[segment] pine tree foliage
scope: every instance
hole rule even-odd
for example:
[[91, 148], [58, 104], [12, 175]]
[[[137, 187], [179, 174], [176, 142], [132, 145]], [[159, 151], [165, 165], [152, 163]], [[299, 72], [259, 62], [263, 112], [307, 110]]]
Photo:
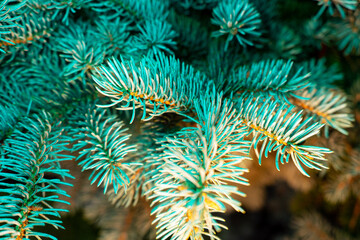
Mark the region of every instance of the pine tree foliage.
[[132, 110], [132, 116], [131, 123], [135, 117], [135, 109], [139, 108], [143, 109], [142, 119], [149, 120], [153, 117], [169, 111], [182, 112], [192, 107], [192, 99], [199, 97], [201, 85], [205, 78], [191, 67], [181, 63], [173, 57], [168, 58], [161, 54], [158, 61], [154, 60], [150, 57], [146, 57], [141, 60], [138, 67], [133, 59], [128, 61], [121, 59], [121, 62], [115, 59], [108, 61], [108, 67], [103, 65], [96, 70], [99, 76], [95, 75], [93, 77], [98, 86], [98, 91], [106, 96], [111, 97], [112, 103], [106, 106], [112, 106], [123, 103], [125, 103], [116, 109], [125, 110]]
[[97, 66], [104, 61], [105, 53], [104, 55], [105, 50], [100, 43], [94, 42], [89, 42], [88, 38], [89, 39], [95, 37], [94, 34], [91, 34], [84, 23], [74, 23], [75, 28], [69, 29], [65, 27], [60, 31], [60, 35], [58, 38], [58, 44], [54, 48], [59, 52], [63, 54], [59, 55], [66, 60], [67, 64], [65, 68], [64, 67], [65, 76], [72, 76], [68, 78], [70, 81], [74, 80], [78, 78], [84, 79], [85, 74], [89, 74], [89, 71]]
[[65, 183], [65, 177], [71, 177], [67, 170], [61, 168], [60, 161], [69, 160], [72, 158], [61, 153], [65, 146], [67, 140], [62, 134], [64, 130], [60, 123], [54, 122], [48, 114], [44, 113], [42, 115], [24, 119], [19, 125], [24, 130], [16, 129], [10, 137], [4, 142], [3, 151], [1, 158], [1, 189], [2, 195], [0, 199], [1, 205], [0, 211], [1, 221], [0, 235], [1, 239], [27, 239], [35, 236], [41, 239], [43, 237], [56, 239], [47, 234], [34, 231], [33, 227], [49, 224], [55, 227], [62, 227], [59, 219], [62, 209], [54, 209], [51, 204], [55, 202], [67, 202], [59, 199], [59, 195], [69, 196], [60, 187]]
[[351, 10], [355, 10], [357, 6], [358, 3], [357, 0], [316, 0], [321, 7], [317, 15], [318, 18], [326, 9], [327, 9], [330, 15], [333, 15], [335, 10], [337, 10], [344, 19], [345, 17], [345, 11], [346, 9]]
[[334, 37], [335, 39], [338, 43], [338, 48], [343, 51], [347, 54], [351, 54], [360, 55], [360, 50], [359, 45], [360, 37], [359, 30], [358, 32], [360, 25], [360, 10], [358, 9], [355, 11], [343, 21], [339, 20], [339, 21], [332, 24], [330, 26], [336, 30]]
[[[168, 1], [152, 0], [44, 0], [3, 0], [0, 6], [0, 90], [0, 239], [57, 239], [37, 228], [46, 224], [62, 228], [61, 213], [65, 209], [53, 207], [54, 203], [67, 203], [63, 198], [69, 197], [62, 187], [71, 176], [63, 166], [62, 161], [75, 159], [82, 170], [91, 172], [90, 182], [101, 188], [116, 206], [135, 206], [142, 197], [151, 204], [158, 239], [220, 239], [217, 234], [227, 227], [219, 214], [231, 209], [243, 212], [240, 197], [247, 196], [237, 187], [250, 184], [244, 174], [249, 171], [244, 164], [253, 158], [261, 163], [273, 153], [276, 167], [291, 161], [307, 177], [309, 169], [321, 170], [329, 166], [326, 159], [332, 150], [305, 142], [320, 135], [323, 126], [326, 136], [334, 130], [347, 134], [353, 120], [345, 95], [336, 87], [344, 76], [336, 67], [323, 59], [314, 59], [323, 44], [340, 49], [344, 55], [358, 55], [359, 32], [353, 31], [358, 25], [357, 1], [319, 1], [318, 17], [301, 20], [302, 27], [298, 29], [283, 21], [275, 0], [262, 5], [263, 1], [195, 0]], [[342, 175], [358, 178], [358, 161], [349, 163]], [[343, 28], [338, 27], [341, 22], [349, 23]], [[349, 195], [357, 191], [345, 189]], [[256, 157], [249, 154], [254, 149]], [[337, 178], [333, 186], [343, 178]], [[327, 8], [330, 15], [323, 14]]]
[[[215, 132], [213, 128], [211, 131], [213, 141], [209, 147], [206, 142], [206, 137], [199, 134], [198, 139], [194, 141], [190, 141], [183, 139], [167, 139], [164, 152], [165, 166], [160, 170], [159, 179], [152, 190], [153, 194], [148, 198], [153, 199], [152, 205], [156, 204], [151, 214], [157, 214], [156, 219], [158, 231], [158, 237], [167, 239], [170, 235], [172, 239], [187, 239], [190, 237], [194, 239], [203, 239], [201, 235], [208, 235], [212, 239], [219, 239], [214, 235], [222, 228], [227, 228], [221, 223], [225, 220], [217, 217], [213, 213], [226, 211], [225, 203], [229, 205], [238, 211], [244, 211], [240, 207], [240, 202], [235, 200], [230, 196], [235, 194], [244, 195], [234, 186], [224, 184], [225, 181], [233, 181], [241, 183], [246, 182], [241, 176], [244, 170], [236, 166], [237, 162], [242, 160], [229, 161], [225, 154], [223, 145], [217, 146]], [[240, 149], [225, 149], [229, 152]]]
[[280, 25], [276, 25], [278, 26], [275, 26], [270, 30], [279, 33], [274, 36], [272, 36], [272, 40], [270, 46], [272, 53], [269, 57], [269, 58], [273, 58], [273, 54], [274, 55], [279, 58], [290, 59], [295, 59], [299, 57], [299, 56], [303, 51], [303, 47], [301, 46], [301, 42], [302, 40], [299, 35], [297, 35], [293, 29], [286, 26]]
[[[17, 9], [22, 7], [23, 4], [16, 2], [18, 1], [6, 0], [2, 0], [0, 4], [0, 41], [1, 45], [15, 44], [2, 36], [1, 35], [5, 35], [10, 34], [13, 32], [9, 29], [13, 29], [19, 26], [16, 21], [20, 18], [18, 17], [20, 16], [12, 15], [12, 12], [16, 11]], [[1, 52], [4, 52], [4, 49], [0, 49]]]
[[[31, 12], [29, 13], [24, 13], [21, 18], [18, 22], [19, 27], [15, 28], [6, 38], [7, 41], [3, 43], [2, 45], [6, 50], [14, 55], [18, 52], [28, 51], [29, 45], [33, 44], [38, 45], [39, 42], [45, 42], [48, 37], [49, 37], [51, 33], [53, 28], [53, 24], [50, 19], [49, 14], [43, 13], [45, 14], [35, 14]], [[8, 41], [12, 41], [16, 48], [9, 49], [10, 45]]]
[[[126, 193], [126, 188], [130, 181], [126, 173], [127, 172], [132, 171], [133, 166], [138, 164], [129, 161], [127, 154], [136, 151], [136, 147], [132, 145], [127, 146], [125, 142], [130, 138], [130, 135], [123, 132], [126, 131], [121, 122], [116, 122], [114, 117], [108, 116], [105, 115], [105, 110], [100, 109], [100, 111], [95, 108], [90, 108], [85, 111], [86, 112], [80, 111], [81, 115], [76, 118], [74, 137], [78, 142], [73, 148], [76, 152], [80, 150], [77, 160], [82, 159], [78, 164], [85, 170], [93, 169], [90, 179], [92, 185], [95, 181], [99, 181], [97, 186], [104, 185], [104, 193], [107, 191], [108, 187], [111, 183], [116, 194], [119, 188], [124, 187]], [[104, 114], [107, 119], [104, 119]]]
[[91, 0], [72, 0], [68, 1], [50, 0], [27, 0], [26, 3], [32, 11], [33, 11], [37, 12], [42, 11], [50, 13], [52, 21], [53, 20], [59, 20], [68, 26], [69, 22], [70, 16], [78, 10], [79, 10], [88, 6], [91, 2]]
[[79, 0], [61, 1], [55, 0], [57, 1], [52, 1], [42, 2], [43, 5], [47, 5], [45, 6], [50, 10], [55, 9], [53, 17], [54, 20], [62, 11], [63, 18], [62, 16], [62, 21], [66, 24], [68, 24], [69, 14], [74, 13], [78, 10], [82, 8], [87, 6], [91, 1], [92, 0]]
[[302, 62], [294, 65], [295, 69], [302, 69], [302, 74], [310, 73], [309, 80], [312, 86], [316, 87], [336, 88], [336, 83], [340, 81], [343, 77], [343, 74], [339, 72], [339, 66], [338, 66], [334, 64], [330, 66], [327, 66], [326, 61], [324, 58], [322, 58], [318, 60], [312, 59], [308, 61]]
[[19, 114], [18, 109], [12, 106], [10, 107], [0, 106], [0, 139], [3, 139], [14, 126], [16, 124]]
[[251, 46], [255, 45], [252, 39], [257, 38], [261, 35], [260, 27], [261, 23], [260, 15], [254, 7], [247, 1], [231, 1], [225, 0], [220, 2], [218, 6], [213, 10], [213, 16], [212, 23], [216, 25], [220, 26], [220, 30], [213, 32], [213, 36], [216, 37], [226, 34], [228, 35], [226, 42], [225, 49], [226, 49], [230, 41], [235, 37], [239, 43], [243, 46], [247, 45]]
[[332, 92], [328, 93], [325, 89], [320, 89], [316, 90], [312, 89], [307, 89], [301, 95], [302, 99], [293, 100], [295, 105], [300, 107], [300, 109], [304, 109], [309, 116], [313, 117], [314, 120], [325, 124], [324, 132], [328, 137], [329, 127], [333, 128], [344, 134], [347, 134], [346, 128], [351, 128], [353, 119], [350, 113], [350, 109], [347, 107], [346, 100], [346, 96]]
[[[307, 167], [319, 170], [326, 167], [324, 164], [325, 159], [323, 154], [330, 153], [328, 149], [319, 147], [302, 145], [303, 141], [312, 136], [318, 134], [322, 125], [318, 123], [307, 126], [311, 119], [310, 117], [303, 121], [302, 120], [301, 112], [291, 114], [291, 109], [285, 106], [281, 106], [275, 101], [270, 103], [267, 99], [264, 103], [260, 98], [254, 101], [258, 104], [253, 104], [248, 100], [241, 102], [238, 107], [241, 112], [243, 124], [249, 127], [249, 132], [253, 134], [253, 138], [252, 142], [256, 150], [259, 141], [263, 141], [260, 152], [256, 154], [259, 156], [259, 162], [261, 165], [261, 156], [264, 155], [267, 157], [269, 152], [277, 150], [276, 161], [276, 166], [279, 170], [279, 160], [283, 165], [284, 161], [288, 162], [291, 157], [295, 165], [304, 175], [309, 176], [305, 171], [301, 164]], [[271, 113], [278, 107], [276, 114]]]
[[325, 196], [328, 201], [334, 203], [341, 202], [345, 202], [349, 197], [353, 195], [359, 198], [360, 194], [358, 187], [360, 183], [360, 157], [358, 152], [354, 152], [350, 157], [350, 161], [345, 162], [344, 166], [337, 172], [330, 174], [328, 183], [324, 187]]
[[4, 90], [4, 94], [0, 97], [0, 102], [3, 107], [13, 108], [17, 109], [17, 111], [22, 113], [26, 112], [27, 107], [31, 105], [30, 95], [29, 90], [25, 88], [26, 87], [21, 85], [19, 79], [14, 80], [16, 81], [9, 82], [7, 81], [7, 77], [14, 76], [13, 73], [6, 73], [3, 75], [1, 75], [0, 83], [0, 87]]
[[166, 22], [163, 22], [158, 20], [149, 21], [145, 22], [144, 27], [139, 26], [140, 34], [134, 38], [135, 45], [139, 46], [139, 50], [144, 50], [150, 54], [158, 54], [161, 52], [173, 53], [172, 52], [171, 48], [175, 48], [176, 43], [173, 39], [176, 35], [175, 31], [171, 29], [171, 25]]
[[320, 239], [332, 240], [339, 239], [349, 240], [353, 239], [352, 237], [338, 229], [334, 228], [331, 224], [321, 217], [321, 215], [316, 212], [310, 212], [295, 219], [294, 224], [296, 231], [294, 240], [295, 239], [303, 240], [307, 239], [311, 240]]
[[[158, 231], [158, 237], [178, 239], [190, 238], [203, 240], [203, 236], [209, 236], [213, 239], [219, 239], [214, 235], [222, 228], [227, 228], [222, 224], [224, 220], [216, 216], [215, 212], [224, 212], [226, 208], [225, 204], [239, 211], [243, 211], [239, 202], [230, 196], [235, 195], [244, 196], [244, 193], [238, 191], [231, 183], [243, 184], [248, 185], [247, 180], [241, 175], [248, 170], [237, 165], [246, 159], [249, 152], [250, 142], [243, 139], [246, 133], [245, 128], [241, 126], [235, 110], [229, 101], [218, 101], [212, 102], [217, 107], [210, 109], [209, 103], [215, 99], [221, 99], [221, 95], [213, 98], [208, 97], [200, 100], [195, 107], [199, 117], [200, 129], [187, 129], [174, 138], [167, 138], [162, 142], [163, 153], [159, 156], [164, 162], [159, 172], [155, 177], [156, 181], [148, 199], [153, 199], [152, 204], [154, 208], [151, 214], [156, 214], [156, 220]], [[217, 93], [209, 89], [209, 95]], [[226, 128], [222, 123], [226, 122]], [[173, 204], [175, 198], [177, 203]]]
[[326, 27], [324, 27], [324, 21], [322, 21], [322, 19], [314, 18], [308, 20], [304, 23], [301, 40], [303, 44], [304, 43], [308, 47], [314, 48], [318, 50], [322, 48], [322, 44], [325, 43], [329, 44], [329, 40], [328, 37], [331, 31]]
[[209, 43], [209, 33], [208, 29], [201, 25], [200, 21], [191, 18], [185, 15], [177, 13], [173, 10], [169, 15], [168, 21], [172, 26], [177, 35], [175, 39], [177, 43], [178, 49], [175, 50], [176, 54], [177, 55], [190, 58], [194, 58], [194, 56], [206, 55], [207, 47]]
[[167, 1], [152, 0], [146, 1], [121, 0], [120, 0], [112, 0], [108, 1], [92, 1], [89, 5], [96, 11], [102, 12], [107, 11], [115, 11], [112, 17], [116, 16], [120, 16], [130, 20], [134, 22], [140, 22], [142, 23], [147, 20], [158, 20], [162, 21], [166, 19], [168, 13], [167, 10]]
[[97, 27], [94, 32], [92, 36], [98, 39], [99, 46], [105, 49], [107, 55], [112, 53], [119, 52], [124, 54], [130, 51], [130, 46], [128, 40], [130, 34], [129, 31], [129, 27], [130, 21], [125, 21], [119, 18], [116, 18], [112, 21], [105, 17], [100, 17], [96, 24]]
[[240, 67], [228, 81], [228, 82], [224, 88], [224, 92], [244, 92], [245, 95], [261, 95], [265, 97], [275, 97], [275, 98], [287, 101], [289, 97], [296, 97], [295, 90], [300, 90], [309, 85], [307, 79], [310, 74], [301, 74], [301, 69], [292, 74], [293, 70], [292, 71], [293, 64], [291, 61], [275, 60], [268, 60], [257, 63], [251, 64], [251, 66], [246, 66]]

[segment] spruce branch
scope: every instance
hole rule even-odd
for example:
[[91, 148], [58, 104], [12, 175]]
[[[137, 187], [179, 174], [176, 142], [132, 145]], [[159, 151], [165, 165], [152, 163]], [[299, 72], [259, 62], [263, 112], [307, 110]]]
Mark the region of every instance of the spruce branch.
[[336, 83], [343, 79], [343, 74], [339, 72], [339, 66], [334, 64], [329, 66], [327, 66], [325, 57], [318, 60], [312, 59], [307, 61], [301, 62], [294, 65], [295, 69], [298, 70], [302, 69], [300, 73], [305, 74], [311, 73], [307, 80], [310, 82], [310, 88], [321, 88], [326, 87], [332, 89], [336, 88]]
[[[224, 155], [220, 155], [222, 159], [226, 159], [230, 161], [233, 159], [235, 160], [240, 157], [239, 154], [244, 152], [247, 157], [250, 150], [251, 143], [248, 141], [243, 139], [243, 133], [247, 130], [245, 126], [242, 125], [241, 115], [234, 106], [234, 102], [228, 99], [224, 98], [222, 94], [217, 92], [214, 85], [209, 85], [203, 97], [195, 100], [194, 106], [194, 110], [196, 114], [197, 124], [201, 129], [203, 134], [208, 144], [216, 142], [218, 153], [224, 150]], [[239, 147], [238, 153], [234, 155], [230, 154], [226, 149], [231, 148], [233, 152], [237, 152], [235, 149]], [[190, 132], [197, 129], [186, 128], [181, 131]]]
[[244, 96], [262, 96], [266, 98], [271, 97], [275, 99], [284, 100], [289, 103], [288, 98], [293, 97], [299, 98], [295, 91], [306, 88], [309, 84], [308, 79], [310, 75], [309, 73], [304, 74], [301, 69], [293, 72], [293, 61], [275, 60], [268, 60], [266, 61], [262, 61], [258, 63], [254, 63], [249, 66], [243, 66], [234, 72], [224, 84], [222, 88], [225, 93], [244, 93]]
[[179, 137], [169, 138], [163, 143], [164, 151], [162, 158], [165, 162], [157, 178], [155, 185], [150, 194], [149, 199], [152, 199], [152, 214], [157, 214], [154, 223], [157, 223], [158, 234], [158, 238], [166, 239], [170, 237], [173, 239], [203, 239], [202, 235], [206, 235], [213, 239], [219, 239], [214, 235], [222, 228], [227, 228], [221, 223], [225, 220], [216, 216], [215, 212], [223, 212], [226, 210], [225, 203], [238, 211], [243, 211], [239, 202], [230, 196], [236, 195], [245, 196], [243, 193], [237, 190], [236, 184], [247, 184], [247, 181], [241, 175], [248, 170], [236, 166], [245, 157], [240, 157], [231, 161], [225, 158], [223, 160], [224, 151], [230, 152], [235, 151], [229, 144], [226, 150], [217, 144], [215, 129], [211, 128], [213, 142], [208, 143], [200, 128], [196, 133], [196, 138], [194, 135], [191, 139]]
[[304, 114], [308, 116], [306, 117], [311, 117], [313, 122], [319, 122], [325, 125], [324, 130], [325, 136], [329, 137], [329, 126], [344, 134], [349, 133], [344, 129], [352, 127], [353, 117], [349, 108], [346, 103], [346, 97], [339, 93], [329, 91], [323, 88], [321, 89], [307, 89], [300, 94], [301, 98], [293, 99], [290, 101], [300, 110], [305, 110]]
[[31, 94], [28, 88], [23, 85], [18, 77], [16, 77], [20, 75], [18, 71], [10, 68], [6, 69], [1, 69], [0, 78], [0, 88], [4, 91], [0, 96], [0, 105], [9, 107], [13, 105], [22, 110], [21, 112], [26, 111], [26, 110], [30, 104]]
[[173, 53], [171, 49], [176, 49], [176, 43], [174, 39], [177, 35], [175, 31], [174, 31], [169, 23], [163, 21], [157, 20], [150, 20], [145, 22], [143, 26], [139, 25], [140, 34], [136, 35], [133, 40], [138, 49], [133, 49], [138, 51], [138, 50], [146, 52], [148, 54], [154, 54], [156, 55], [164, 52], [172, 54]]
[[96, 39], [100, 46], [103, 46], [106, 50], [106, 54], [109, 56], [120, 53], [121, 54], [126, 54], [130, 52], [129, 36], [130, 34], [129, 32], [131, 29], [129, 25], [130, 22], [117, 18], [113, 20], [109, 20], [108, 18], [104, 17], [100, 17], [98, 21], [95, 22], [97, 28], [93, 32], [92, 36]]
[[339, 239], [350, 240], [354, 239], [350, 235], [333, 226], [317, 212], [309, 212], [294, 219], [295, 237], [300, 240], [310, 239], [314, 239], [334, 240]]
[[119, 189], [118, 193], [116, 193], [111, 189], [108, 195], [111, 202], [117, 206], [134, 206], [139, 202], [141, 195], [146, 197], [146, 193], [155, 185], [153, 176], [159, 173], [159, 172], [164, 161], [158, 157], [162, 154], [162, 150], [161, 143], [168, 134], [177, 130], [169, 130], [175, 128], [171, 125], [175, 122], [173, 118], [167, 119], [163, 114], [162, 116], [154, 118], [153, 121], [142, 122], [139, 135], [136, 136], [137, 151], [132, 154], [132, 159], [137, 159], [136, 162], [141, 163], [134, 171], [128, 174], [130, 181], [129, 185], [127, 189], [123, 188]]
[[[308, 47], [313, 47], [319, 51], [322, 47], [324, 43], [329, 44], [329, 41], [328, 36], [330, 35], [330, 31], [329, 29], [321, 18], [311, 18], [304, 23], [304, 27], [302, 31], [302, 44]], [[318, 61], [322, 61], [322, 57], [321, 59]]]
[[[132, 110], [132, 117], [130, 122], [133, 122], [135, 115], [135, 109], [142, 108], [143, 114], [141, 119], [145, 120], [149, 120], [154, 117], [170, 111], [177, 112], [182, 112], [188, 110], [192, 105], [192, 99], [199, 95], [203, 81], [203, 77], [199, 72], [195, 72], [194, 69], [181, 63], [173, 57], [166, 57], [160, 54], [156, 60], [150, 57], [144, 57], [138, 64], [132, 59], [127, 61], [121, 58], [121, 61], [114, 59], [108, 61], [108, 67], [103, 65], [96, 69], [96, 73], [93, 78], [97, 85], [97, 90], [102, 94], [111, 98], [112, 103], [103, 107], [108, 107], [117, 105], [117, 109], [122, 110]], [[149, 112], [149, 116], [145, 115]]]
[[294, 66], [296, 70], [302, 69], [301, 73], [305, 74], [310, 73], [310, 75], [308, 79], [310, 83], [310, 88], [321, 88], [325, 87], [333, 89], [336, 88], [335, 84], [344, 78], [343, 74], [339, 72], [339, 66], [334, 64], [329, 66], [327, 66], [325, 58], [320, 58], [319, 60], [313, 59], [295, 64]]
[[[1, 35], [6, 35], [11, 34], [13, 28], [20, 27], [20, 26], [17, 22], [21, 17], [20, 15], [16, 16], [16, 14], [12, 14], [17, 10], [23, 6], [26, 1], [24, 1], [21, 3], [17, 2], [19, 1], [9, 0], [1, 0], [0, 7], [0, 47], [1, 47], [9, 45], [13, 45], [14, 43], [7, 38], [5, 38]], [[5, 51], [1, 48], [0, 48], [0, 52], [5, 53]]]
[[[0, 188], [1, 193], [5, 193], [0, 198], [0, 213], [2, 226], [0, 228], [0, 235], [1, 239], [27, 239], [33, 235], [40, 239], [43, 237], [57, 239], [52, 236], [44, 233], [34, 231], [35, 227], [47, 224], [51, 225], [57, 228], [61, 227], [61, 221], [56, 219], [60, 217], [59, 212], [66, 210], [51, 208], [51, 203], [56, 202], [69, 204], [69, 202], [59, 199], [59, 195], [69, 197], [64, 190], [60, 189], [61, 185], [69, 185], [63, 180], [67, 177], [72, 177], [66, 169], [62, 169], [60, 165], [60, 161], [70, 160], [72, 157], [62, 154], [62, 150], [66, 150], [67, 140], [62, 135], [64, 129], [59, 122], [54, 122], [48, 114], [44, 113], [39, 116], [36, 115], [31, 118], [26, 118], [6, 141], [3, 147], [3, 153], [1, 157]], [[10, 185], [8, 181], [13, 181]]]
[[75, 128], [72, 134], [77, 141], [77, 142], [74, 146], [74, 150], [77, 151], [81, 150], [77, 160], [81, 160], [78, 164], [82, 166], [82, 170], [94, 170], [90, 176], [91, 184], [98, 181], [97, 186], [104, 185], [104, 194], [111, 185], [113, 188], [116, 194], [121, 187], [126, 188], [130, 181], [127, 172], [134, 172], [134, 166], [138, 166], [140, 164], [135, 162], [130, 162], [127, 155], [136, 150], [136, 145], [127, 145], [125, 142], [130, 138], [130, 134], [125, 134], [126, 128], [123, 128], [123, 123], [115, 121], [115, 117], [106, 116], [106, 110], [97, 108], [93, 106], [88, 106], [83, 115], [78, 115], [75, 119]]
[[8, 106], [10, 107], [0, 105], [0, 141], [1, 141], [7, 136], [9, 132], [14, 126], [17, 122], [20, 114], [19, 111], [19, 109], [13, 106]]
[[114, 11], [117, 13], [113, 17], [117, 16], [121, 16], [134, 22], [140, 23], [145, 22], [149, 20], [155, 20], [165, 21], [168, 14], [166, 1], [154, 0], [141, 1], [125, 0], [111, 0], [107, 1], [102, 1], [99, 3], [91, 3], [90, 7], [96, 11], [100, 12], [109, 11]]
[[[360, 196], [359, 185], [360, 187], [360, 155], [358, 151], [356, 151], [348, 157], [350, 158], [339, 171], [334, 172], [330, 172], [329, 176], [329, 180], [324, 186], [324, 193], [325, 197], [329, 202], [334, 203], [344, 203], [349, 197], [353, 195], [357, 198]], [[344, 161], [343, 159], [340, 160]]]
[[[358, 54], [359, 44], [359, 10], [353, 0], [346, 1], [338, 0], [321, 1], [321, 11], [340, 12], [324, 24], [329, 16], [322, 15], [324, 22], [309, 18], [307, 13], [298, 19], [288, 18], [287, 6], [278, 8], [276, 0], [196, 0], [165, 1], [157, 0], [0, 0], [0, 48], [8, 51], [0, 57], [0, 239], [56, 238], [38, 231], [40, 226], [51, 225], [61, 228], [60, 212], [66, 209], [58, 205], [67, 194], [62, 188], [70, 174], [62, 166], [62, 161], [73, 158], [64, 154], [72, 139], [71, 150], [82, 170], [90, 172], [90, 182], [102, 188], [116, 206], [134, 206], [143, 198], [152, 203], [152, 212], [159, 239], [219, 239], [218, 232], [226, 227], [220, 215], [231, 208], [244, 213], [237, 196], [246, 196], [237, 187], [249, 184], [244, 174], [249, 170], [243, 167], [250, 158], [250, 151], [253, 147], [260, 163], [273, 152], [276, 168], [292, 160], [302, 174], [308, 176], [306, 167], [319, 170], [328, 166], [324, 155], [332, 151], [326, 148], [306, 145], [305, 141], [320, 133], [322, 125], [326, 131], [331, 127], [343, 133], [351, 125], [352, 117], [342, 95], [336, 93], [336, 85], [343, 77], [335, 67], [326, 65], [324, 59], [307, 61], [308, 57], [325, 56], [333, 61], [333, 54]], [[338, 175], [329, 178], [333, 188], [328, 190], [327, 196], [341, 200], [358, 194], [359, 161], [352, 160], [347, 164], [337, 166]], [[355, 227], [359, 212], [358, 203], [349, 225]], [[328, 46], [336, 41], [341, 52]], [[124, 122], [132, 123], [128, 132]], [[296, 0], [289, 5], [299, 6]], [[282, 58], [303, 61], [298, 63]], [[331, 231], [332, 236], [343, 236]], [[350, 76], [344, 70], [344, 78]], [[211, 31], [214, 38], [208, 39]], [[20, 4], [26, 5], [18, 11]]]
[[286, 25], [281, 25], [279, 24], [272, 27], [271, 31], [276, 32], [276, 35], [271, 36], [271, 40], [268, 47], [270, 48], [269, 58], [296, 59], [298, 58], [300, 54], [304, 52], [304, 49], [302, 49], [302, 40], [296, 32], [296, 31]]
[[54, 49], [62, 53], [60, 56], [63, 57], [68, 64], [64, 67], [65, 76], [68, 76], [68, 81], [73, 81], [77, 79], [81, 79], [84, 83], [86, 78], [86, 77], [90, 77], [90, 71], [100, 65], [104, 61], [105, 55], [105, 48], [98, 43], [91, 40], [94, 36], [92, 34], [91, 28], [87, 27], [86, 25], [79, 21], [76, 25], [74, 22], [74, 27], [64, 27], [60, 29], [62, 30], [57, 38], [57, 42]]
[[209, 43], [209, 35], [210, 35], [208, 31], [200, 22], [185, 15], [180, 14], [173, 11], [169, 14], [168, 20], [177, 34], [175, 39], [177, 43], [179, 51], [175, 52], [181, 56], [192, 58], [197, 57], [201, 55], [205, 55], [207, 50], [207, 46]]
[[319, 18], [325, 11], [327, 9], [329, 14], [332, 15], [334, 15], [336, 9], [340, 14], [342, 18], [345, 18], [346, 16], [345, 11], [348, 10], [355, 10], [358, 4], [358, 1], [356, 0], [316, 0], [321, 8], [320, 9], [315, 17], [315, 18]]
[[53, 27], [48, 15], [44, 14], [24, 13], [18, 23], [19, 27], [11, 31], [11, 33], [6, 38], [7, 41], [2, 44], [3, 46], [8, 47], [14, 44], [16, 45], [14, 46], [21, 45], [19, 46], [33, 43], [37, 41], [43, 41], [50, 36], [52, 31], [53, 31]]
[[219, 3], [217, 7], [213, 9], [213, 17], [211, 21], [214, 24], [219, 26], [220, 30], [213, 32], [212, 37], [218, 37], [222, 35], [228, 35], [225, 46], [225, 50], [227, 49], [229, 44], [231, 40], [235, 37], [241, 46], [245, 47], [254, 45], [253, 39], [260, 37], [261, 33], [260, 29], [261, 21], [260, 16], [256, 9], [247, 1], [241, 1], [237, 0], [233, 1], [229, 0], [224, 0]]
[[170, 136], [161, 141], [160, 153], [151, 157], [157, 162], [163, 162], [160, 169], [152, 174], [154, 183], [146, 195], [152, 200], [153, 209], [152, 214], [157, 214], [154, 223], [157, 223], [158, 237], [164, 239], [171, 237], [175, 239], [202, 239], [206, 235], [213, 239], [219, 239], [214, 235], [222, 228], [227, 228], [222, 224], [224, 220], [216, 216], [215, 212], [222, 212], [226, 210], [225, 204], [229, 205], [236, 210], [243, 212], [239, 202], [233, 199], [232, 195], [246, 196], [237, 190], [237, 184], [247, 184], [247, 180], [241, 175], [248, 170], [240, 167], [240, 163], [248, 158], [250, 142], [243, 139], [246, 133], [246, 129], [240, 126], [240, 121], [230, 100], [222, 100], [222, 96], [216, 92], [214, 86], [208, 88], [204, 97], [196, 100], [194, 104], [197, 115], [198, 129], [185, 127], [174, 136]]
[[[316, 122], [307, 127], [312, 118], [303, 119], [301, 112], [291, 113], [292, 108], [275, 101], [268, 99], [256, 98], [254, 101], [251, 97], [240, 101], [237, 107], [241, 115], [243, 125], [247, 126], [249, 134], [252, 134], [252, 144], [259, 158], [259, 162], [261, 165], [262, 156], [268, 157], [268, 154], [273, 151], [277, 151], [275, 163], [279, 171], [279, 162], [283, 164], [291, 159], [302, 174], [309, 177], [302, 165], [312, 169], [320, 170], [326, 167], [324, 154], [332, 152], [329, 149], [320, 147], [303, 145], [303, 142], [310, 137], [318, 134], [322, 125]], [[260, 154], [257, 149], [258, 143], [262, 141]]]
[[50, 10], [54, 9], [55, 10], [52, 17], [55, 20], [57, 16], [61, 14], [62, 15], [62, 19], [61, 21], [67, 25], [69, 24], [69, 14], [77, 12], [75, 11], [86, 7], [94, 0], [70, 0], [66, 1], [58, 0], [52, 0], [47, 2], [50, 4], [46, 7]]
[[348, 16], [348, 17], [342, 20], [332, 22], [328, 25], [331, 29], [333, 33], [332, 38], [337, 42], [337, 46], [339, 50], [343, 51], [347, 55], [360, 55], [360, 49], [359, 45], [360, 41], [360, 36], [359, 32], [360, 26], [360, 9], [356, 9], [352, 16]]

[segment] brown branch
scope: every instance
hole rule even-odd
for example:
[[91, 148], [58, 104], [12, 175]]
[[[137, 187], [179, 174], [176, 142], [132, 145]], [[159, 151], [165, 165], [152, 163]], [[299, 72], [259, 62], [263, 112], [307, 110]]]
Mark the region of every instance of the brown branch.
[[349, 228], [353, 230], [354, 230], [358, 222], [360, 214], [360, 198], [358, 198], [355, 205], [352, 216], [349, 223]]
[[122, 231], [118, 239], [119, 240], [127, 240], [128, 238], [128, 233], [131, 227], [135, 213], [135, 209], [134, 207], [130, 207], [129, 211], [127, 213], [122, 230]]
[[[33, 40], [38, 40], [42, 38], [48, 37], [51, 35], [45, 30], [44, 29], [41, 33], [27, 36], [28, 37], [14, 36], [16, 37], [12, 39], [10, 38], [6, 38], [7, 41], [11, 41], [9, 42], [0, 42], [0, 47], [6, 47], [19, 44], [31, 44]], [[13, 43], [10, 43], [11, 42]]]

